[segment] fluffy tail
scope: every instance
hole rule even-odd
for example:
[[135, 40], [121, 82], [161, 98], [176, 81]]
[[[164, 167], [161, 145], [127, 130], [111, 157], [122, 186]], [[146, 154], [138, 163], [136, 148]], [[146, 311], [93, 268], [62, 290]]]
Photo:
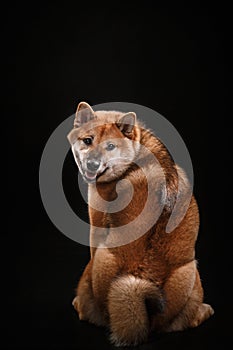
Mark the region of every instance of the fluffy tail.
[[147, 340], [150, 327], [150, 315], [154, 314], [157, 312], [162, 311], [163, 305], [163, 300], [160, 292], [156, 285], [149, 281], [130, 275], [120, 277], [112, 283], [108, 297], [108, 307], [110, 319], [111, 336], [110, 338], [114, 345], [119, 346], [137, 345]]

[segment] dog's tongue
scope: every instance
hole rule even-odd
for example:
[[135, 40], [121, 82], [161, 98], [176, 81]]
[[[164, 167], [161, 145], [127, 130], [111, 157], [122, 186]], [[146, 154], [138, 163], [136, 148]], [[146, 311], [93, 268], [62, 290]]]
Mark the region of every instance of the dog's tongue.
[[88, 179], [93, 180], [96, 178], [96, 174], [91, 173], [87, 171], [86, 172], [85, 174]]

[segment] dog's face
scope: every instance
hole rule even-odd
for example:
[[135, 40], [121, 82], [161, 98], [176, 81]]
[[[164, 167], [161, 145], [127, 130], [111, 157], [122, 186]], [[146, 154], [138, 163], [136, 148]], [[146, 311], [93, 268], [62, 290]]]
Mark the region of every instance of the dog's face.
[[118, 112], [112, 112], [100, 111], [94, 112], [88, 104], [81, 102], [78, 106], [74, 123], [74, 129], [69, 133], [68, 138], [71, 144], [73, 154], [80, 172], [87, 183], [102, 182], [109, 182], [121, 176], [133, 161], [140, 148], [139, 137], [139, 128], [135, 127], [136, 115], [132, 112], [125, 114]]

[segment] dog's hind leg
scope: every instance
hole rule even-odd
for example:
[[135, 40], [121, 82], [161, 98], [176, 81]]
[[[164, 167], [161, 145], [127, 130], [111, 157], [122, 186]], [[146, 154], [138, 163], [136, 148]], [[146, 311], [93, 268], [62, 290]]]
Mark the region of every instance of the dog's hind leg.
[[166, 281], [163, 287], [164, 294], [165, 304], [164, 312], [159, 315], [155, 315], [152, 320], [152, 329], [162, 330], [166, 329], [171, 322], [180, 312], [185, 306], [192, 292], [195, 283], [196, 273], [196, 261], [192, 261], [174, 270]]
[[178, 331], [182, 330], [186, 328], [191, 328], [196, 327], [207, 319], [214, 314], [214, 310], [210, 305], [203, 303], [203, 291], [198, 271], [196, 269], [196, 278], [194, 286], [191, 294], [185, 306], [179, 314], [178, 314], [167, 328], [166, 331], [170, 332], [171, 331]]

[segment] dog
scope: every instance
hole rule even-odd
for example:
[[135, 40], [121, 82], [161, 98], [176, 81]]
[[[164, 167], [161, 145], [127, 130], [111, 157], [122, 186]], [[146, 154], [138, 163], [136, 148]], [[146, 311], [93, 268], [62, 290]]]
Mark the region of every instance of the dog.
[[[81, 320], [86, 320], [98, 326], [107, 327], [110, 331], [110, 341], [116, 346], [138, 345], [147, 341], [152, 331], [165, 332], [178, 331], [197, 326], [210, 317], [214, 312], [211, 306], [203, 302], [203, 290], [195, 258], [195, 247], [199, 226], [199, 211], [194, 195], [188, 196], [190, 188], [189, 182], [183, 170], [175, 164], [167, 149], [157, 137], [138, 120], [134, 112], [125, 113], [116, 111], [94, 111], [90, 105], [85, 102], [79, 102], [75, 116], [74, 127], [68, 135], [75, 161], [83, 178], [88, 184], [88, 196], [90, 227], [90, 259], [78, 284], [76, 296], [73, 301], [73, 305]], [[174, 219], [177, 224], [171, 232], [167, 232], [166, 227], [172, 212], [178, 200], [178, 194], [182, 200]], [[146, 201], [150, 195], [150, 203], [146, 207]], [[120, 203], [127, 203], [123, 208]]]

